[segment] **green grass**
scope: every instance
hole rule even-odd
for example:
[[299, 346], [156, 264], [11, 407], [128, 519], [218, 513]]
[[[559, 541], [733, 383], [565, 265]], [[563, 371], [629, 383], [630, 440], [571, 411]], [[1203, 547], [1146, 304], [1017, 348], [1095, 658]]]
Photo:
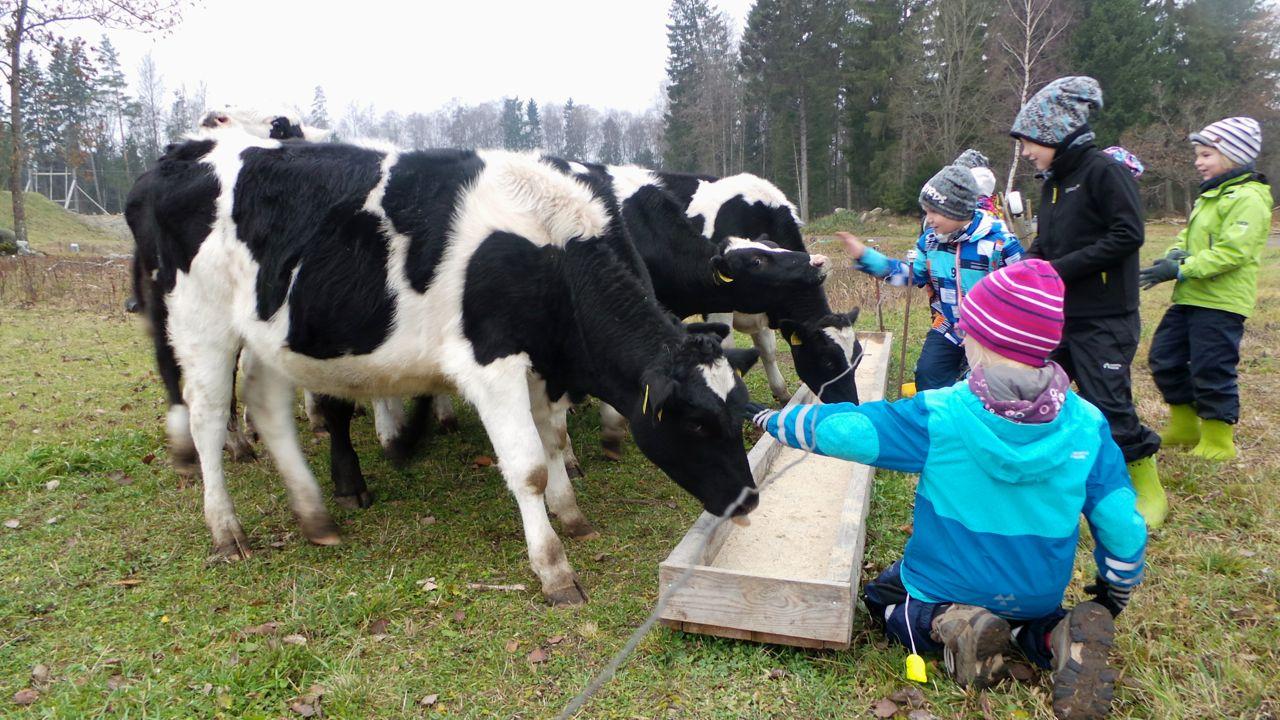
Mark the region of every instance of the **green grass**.
[[[109, 253], [126, 253], [132, 251], [132, 239], [102, 230], [74, 213], [70, 212], [38, 193], [28, 192], [24, 194], [29, 241], [32, 249], [54, 255], [72, 254], [69, 246], [73, 243], [79, 244], [81, 255], [99, 255]], [[4, 190], [0, 195], [0, 226], [13, 229], [12, 193]]]
[[[211, 566], [198, 484], [184, 484], [164, 465], [162, 397], [144, 334], [115, 299], [78, 303], [74, 294], [0, 317], [0, 519], [19, 519], [17, 530], [0, 527], [0, 717], [298, 717], [288, 706], [318, 684], [326, 717], [552, 717], [609, 660], [656, 601], [656, 568], [697, 516], [696, 504], [629, 447], [627, 461], [615, 465], [599, 459], [595, 412], [572, 415], [570, 429], [588, 476], [577, 488], [584, 512], [604, 533], [597, 541], [566, 541], [569, 557], [592, 598], [583, 608], [556, 611], [544, 605], [528, 565], [518, 515], [495, 469], [471, 467], [474, 456], [492, 453], [473, 413], [464, 412], [460, 434], [433, 437], [429, 451], [407, 471], [382, 460], [368, 417], [357, 419], [354, 434], [377, 504], [367, 511], [332, 508], [346, 541], [336, 548], [312, 548], [299, 537], [271, 463], [228, 464], [229, 487], [256, 553], [248, 562]], [[1160, 457], [1174, 512], [1150, 543], [1150, 576], [1119, 623], [1117, 663], [1122, 675], [1115, 716], [1137, 718], [1271, 717], [1280, 711], [1280, 537], [1279, 370], [1280, 279], [1271, 271], [1244, 344], [1241, 461], [1216, 467], [1175, 452]], [[850, 651], [812, 652], [655, 630], [581, 718], [782, 718], [869, 717], [871, 704], [902, 686], [903, 649], [888, 644], [858, 616]], [[934, 667], [924, 692], [931, 710], [940, 717], [1049, 717], [1046, 682], [1003, 686], [980, 695], [959, 690]], [[899, 556], [910, 529], [911, 477], [881, 472], [875, 485], [866, 559], [873, 574]], [[863, 305], [862, 329], [877, 327], [874, 285], [844, 269], [828, 281], [835, 306]], [[1144, 346], [1134, 371], [1143, 418], [1158, 425], [1163, 411], [1146, 374]], [[22, 710], [11, 701], [40, 663], [52, 674], [35, 705]], [[886, 327], [899, 335], [907, 292], [884, 287], [880, 297]], [[910, 244], [913, 221], [889, 221], [882, 244], [897, 252]], [[302, 439], [319, 477], [328, 477], [327, 446], [304, 431]], [[1168, 289], [1143, 294], [1147, 336], [1167, 301]], [[913, 299], [909, 347], [918, 346], [928, 315], [919, 296]], [[1175, 228], [1153, 225], [1147, 255], [1163, 250]], [[1069, 596], [1076, 600], [1093, 564], [1085, 548]], [[467, 582], [527, 585], [524, 592], [470, 590]], [[754, 397], [769, 397], [761, 373], [748, 375]], [[535, 665], [526, 659], [535, 648], [547, 649], [549, 661]], [[274, 635], [246, 632], [269, 621], [280, 623]], [[890, 374], [890, 396], [898, 384], [896, 347]], [[835, 256], [835, 243], [818, 237], [814, 245]], [[430, 577], [439, 587], [427, 593], [416, 583]], [[437, 704], [422, 708], [417, 701], [434, 693]], [[386, 620], [385, 636], [370, 632]]]

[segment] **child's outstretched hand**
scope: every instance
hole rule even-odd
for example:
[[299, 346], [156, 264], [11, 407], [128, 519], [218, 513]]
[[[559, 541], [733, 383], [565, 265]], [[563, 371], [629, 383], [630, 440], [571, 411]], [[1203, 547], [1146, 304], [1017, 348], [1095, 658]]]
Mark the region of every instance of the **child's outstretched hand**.
[[855, 261], [861, 258], [867, 246], [856, 236], [850, 233], [841, 231], [836, 231], [836, 236], [843, 244], [849, 257]]
[[744, 408], [743, 412], [744, 420], [748, 421], [757, 426], [764, 429], [768, 421], [777, 411], [766, 405], [760, 403], [748, 402]]

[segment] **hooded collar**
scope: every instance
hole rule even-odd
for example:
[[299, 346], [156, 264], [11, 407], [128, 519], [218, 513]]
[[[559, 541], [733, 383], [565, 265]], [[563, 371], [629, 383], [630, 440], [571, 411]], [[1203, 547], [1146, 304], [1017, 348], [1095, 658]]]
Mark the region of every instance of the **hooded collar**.
[[1236, 168], [1204, 181], [1200, 184], [1199, 189], [1202, 194], [1229, 184], [1233, 184], [1239, 178], [1246, 176], [1252, 178], [1255, 174], [1255, 167], [1252, 163], [1245, 166]]
[[1088, 153], [1097, 147], [1093, 141], [1094, 133], [1088, 124], [1082, 126], [1064, 139], [1057, 147], [1055, 156], [1048, 171], [1043, 173], [1045, 179], [1060, 178], [1068, 176], [1081, 164]]

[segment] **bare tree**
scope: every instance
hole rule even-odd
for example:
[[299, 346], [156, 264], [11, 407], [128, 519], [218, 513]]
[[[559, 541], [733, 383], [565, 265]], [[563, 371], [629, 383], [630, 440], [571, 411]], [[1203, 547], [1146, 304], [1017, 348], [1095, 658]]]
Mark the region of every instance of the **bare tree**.
[[15, 234], [18, 240], [27, 241], [24, 198], [22, 193], [21, 174], [26, 159], [23, 140], [21, 90], [22, 77], [21, 66], [23, 44], [29, 42], [48, 48], [54, 41], [57, 26], [76, 21], [92, 21], [106, 28], [129, 28], [147, 31], [167, 29], [178, 21], [183, 3], [179, 0], [0, 0], [0, 29], [8, 59], [0, 60], [0, 66], [10, 87], [10, 131], [11, 135], [10, 174]]
[[[1038, 83], [1039, 71], [1047, 51], [1065, 30], [1069, 23], [1069, 17], [1059, 9], [1062, 4], [1059, 0], [1005, 0], [1008, 10], [1008, 30], [1002, 30], [999, 42], [1012, 78], [1017, 86], [1019, 109], [1026, 102], [1034, 85]], [[1019, 141], [1015, 139], [1013, 143], [1012, 159], [1006, 182], [1006, 193], [1011, 192], [1019, 161]]]
[[147, 53], [140, 62], [138, 74], [137, 88], [139, 123], [141, 128], [143, 157], [144, 163], [149, 163], [155, 160], [159, 155], [162, 139], [163, 106], [165, 93], [163, 80], [158, 71], [151, 53]]

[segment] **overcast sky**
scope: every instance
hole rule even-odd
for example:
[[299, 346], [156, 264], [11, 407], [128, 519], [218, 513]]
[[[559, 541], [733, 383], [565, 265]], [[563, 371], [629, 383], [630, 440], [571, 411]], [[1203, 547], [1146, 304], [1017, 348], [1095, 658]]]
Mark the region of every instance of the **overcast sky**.
[[[204, 81], [210, 106], [309, 107], [315, 85], [324, 86], [332, 119], [341, 117], [350, 101], [373, 105], [380, 111], [430, 111], [456, 98], [468, 104], [514, 95], [559, 103], [571, 96], [580, 104], [637, 111], [650, 106], [665, 74], [667, 0], [425, 0], [415, 3], [375, 0], [340, 3], [245, 0], [209, 0], [204, 6], [188, 9], [181, 24], [167, 35], [148, 35], [114, 30], [109, 35], [132, 79], [145, 52], [152, 52], [168, 91], [184, 84], [191, 90]], [[711, 0], [728, 13], [739, 33], [753, 0]], [[101, 30], [78, 26], [77, 31], [96, 43]]]

